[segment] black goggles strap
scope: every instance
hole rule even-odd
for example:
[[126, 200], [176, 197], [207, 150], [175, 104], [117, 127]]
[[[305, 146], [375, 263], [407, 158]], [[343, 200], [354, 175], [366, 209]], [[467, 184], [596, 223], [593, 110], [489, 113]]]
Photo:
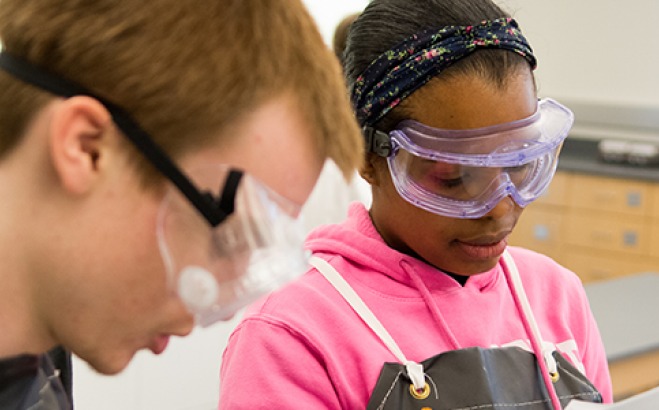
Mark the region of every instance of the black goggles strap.
[[[67, 98], [79, 95], [91, 97], [103, 104], [111, 115], [115, 123], [123, 133], [150, 162], [179, 189], [208, 222], [212, 227], [216, 227], [234, 211], [235, 190], [238, 180], [231, 197], [225, 199], [224, 195], [218, 200], [209, 192], [202, 193], [179, 169], [169, 157], [131, 117], [131, 116], [120, 107], [96, 95], [84, 87], [68, 80], [43, 68], [38, 67], [27, 61], [2, 51], [0, 55], [0, 68], [17, 78], [23, 81], [59, 96]], [[241, 175], [241, 171], [231, 171]]]

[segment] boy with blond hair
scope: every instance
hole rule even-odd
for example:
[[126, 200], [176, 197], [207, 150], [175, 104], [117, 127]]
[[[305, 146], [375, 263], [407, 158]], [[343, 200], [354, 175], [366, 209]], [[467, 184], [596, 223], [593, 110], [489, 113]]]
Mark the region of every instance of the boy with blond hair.
[[313, 188], [325, 159], [332, 159], [347, 177], [361, 163], [361, 139], [348, 102], [337, 61], [322, 39], [300, 0], [77, 1], [73, 0], [1, 0], [0, 5], [0, 169], [1, 222], [0, 231], [0, 324], [0, 408], [66, 409], [72, 406], [46, 352], [60, 344], [104, 374], [120, 372], [140, 348], [162, 353], [171, 335], [188, 335], [195, 322], [205, 325], [230, 317], [237, 309], [284, 282], [301, 265], [295, 228], [297, 214]]

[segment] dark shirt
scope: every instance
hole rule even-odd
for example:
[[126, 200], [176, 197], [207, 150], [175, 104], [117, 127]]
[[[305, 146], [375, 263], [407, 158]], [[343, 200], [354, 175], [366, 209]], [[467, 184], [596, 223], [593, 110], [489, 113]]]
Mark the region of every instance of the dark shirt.
[[444, 272], [455, 280], [463, 287], [465, 286], [467, 281], [469, 278], [469, 276], [454, 274], [455, 273]]
[[49, 351], [48, 354], [52, 362], [55, 369], [59, 371], [59, 376], [70, 401], [73, 402], [72, 397], [72, 365], [70, 352], [59, 346]]
[[60, 371], [55, 369], [48, 354], [38, 355], [30, 355], [26, 354], [7, 358], [0, 359], [0, 409], [7, 410], [23, 410], [27, 409], [36, 410], [68, 410], [72, 409], [70, 397], [63, 385], [59, 375]]

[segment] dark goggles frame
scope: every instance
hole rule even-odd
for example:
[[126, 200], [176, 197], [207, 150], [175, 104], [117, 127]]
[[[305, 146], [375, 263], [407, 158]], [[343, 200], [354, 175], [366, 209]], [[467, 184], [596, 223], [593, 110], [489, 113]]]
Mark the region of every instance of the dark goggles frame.
[[179, 190], [202, 215], [212, 227], [216, 227], [234, 212], [237, 189], [243, 174], [241, 170], [231, 169], [225, 181], [224, 188], [220, 196], [216, 198], [210, 191], [200, 191], [193, 183], [175, 164], [172, 160], [153, 140], [126, 111], [119, 106], [96, 95], [84, 87], [23, 59], [1, 51], [0, 56], [0, 68], [22, 81], [61, 97], [68, 98], [79, 95], [93, 98], [101, 103], [111, 115], [115, 123], [122, 132], [155, 168], [174, 184]]

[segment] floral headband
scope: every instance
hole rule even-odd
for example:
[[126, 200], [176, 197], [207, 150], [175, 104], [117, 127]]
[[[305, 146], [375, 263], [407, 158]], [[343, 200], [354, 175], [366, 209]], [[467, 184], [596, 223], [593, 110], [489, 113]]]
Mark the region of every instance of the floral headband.
[[374, 60], [356, 80], [351, 91], [352, 100], [360, 125], [369, 127], [375, 124], [404, 99], [452, 64], [480, 48], [498, 48], [512, 51], [524, 57], [534, 70], [537, 64], [531, 48], [519, 29], [516, 21], [511, 18], [502, 18], [483, 22], [478, 25], [462, 26], [446, 26], [439, 29], [426, 30], [407, 39]]

